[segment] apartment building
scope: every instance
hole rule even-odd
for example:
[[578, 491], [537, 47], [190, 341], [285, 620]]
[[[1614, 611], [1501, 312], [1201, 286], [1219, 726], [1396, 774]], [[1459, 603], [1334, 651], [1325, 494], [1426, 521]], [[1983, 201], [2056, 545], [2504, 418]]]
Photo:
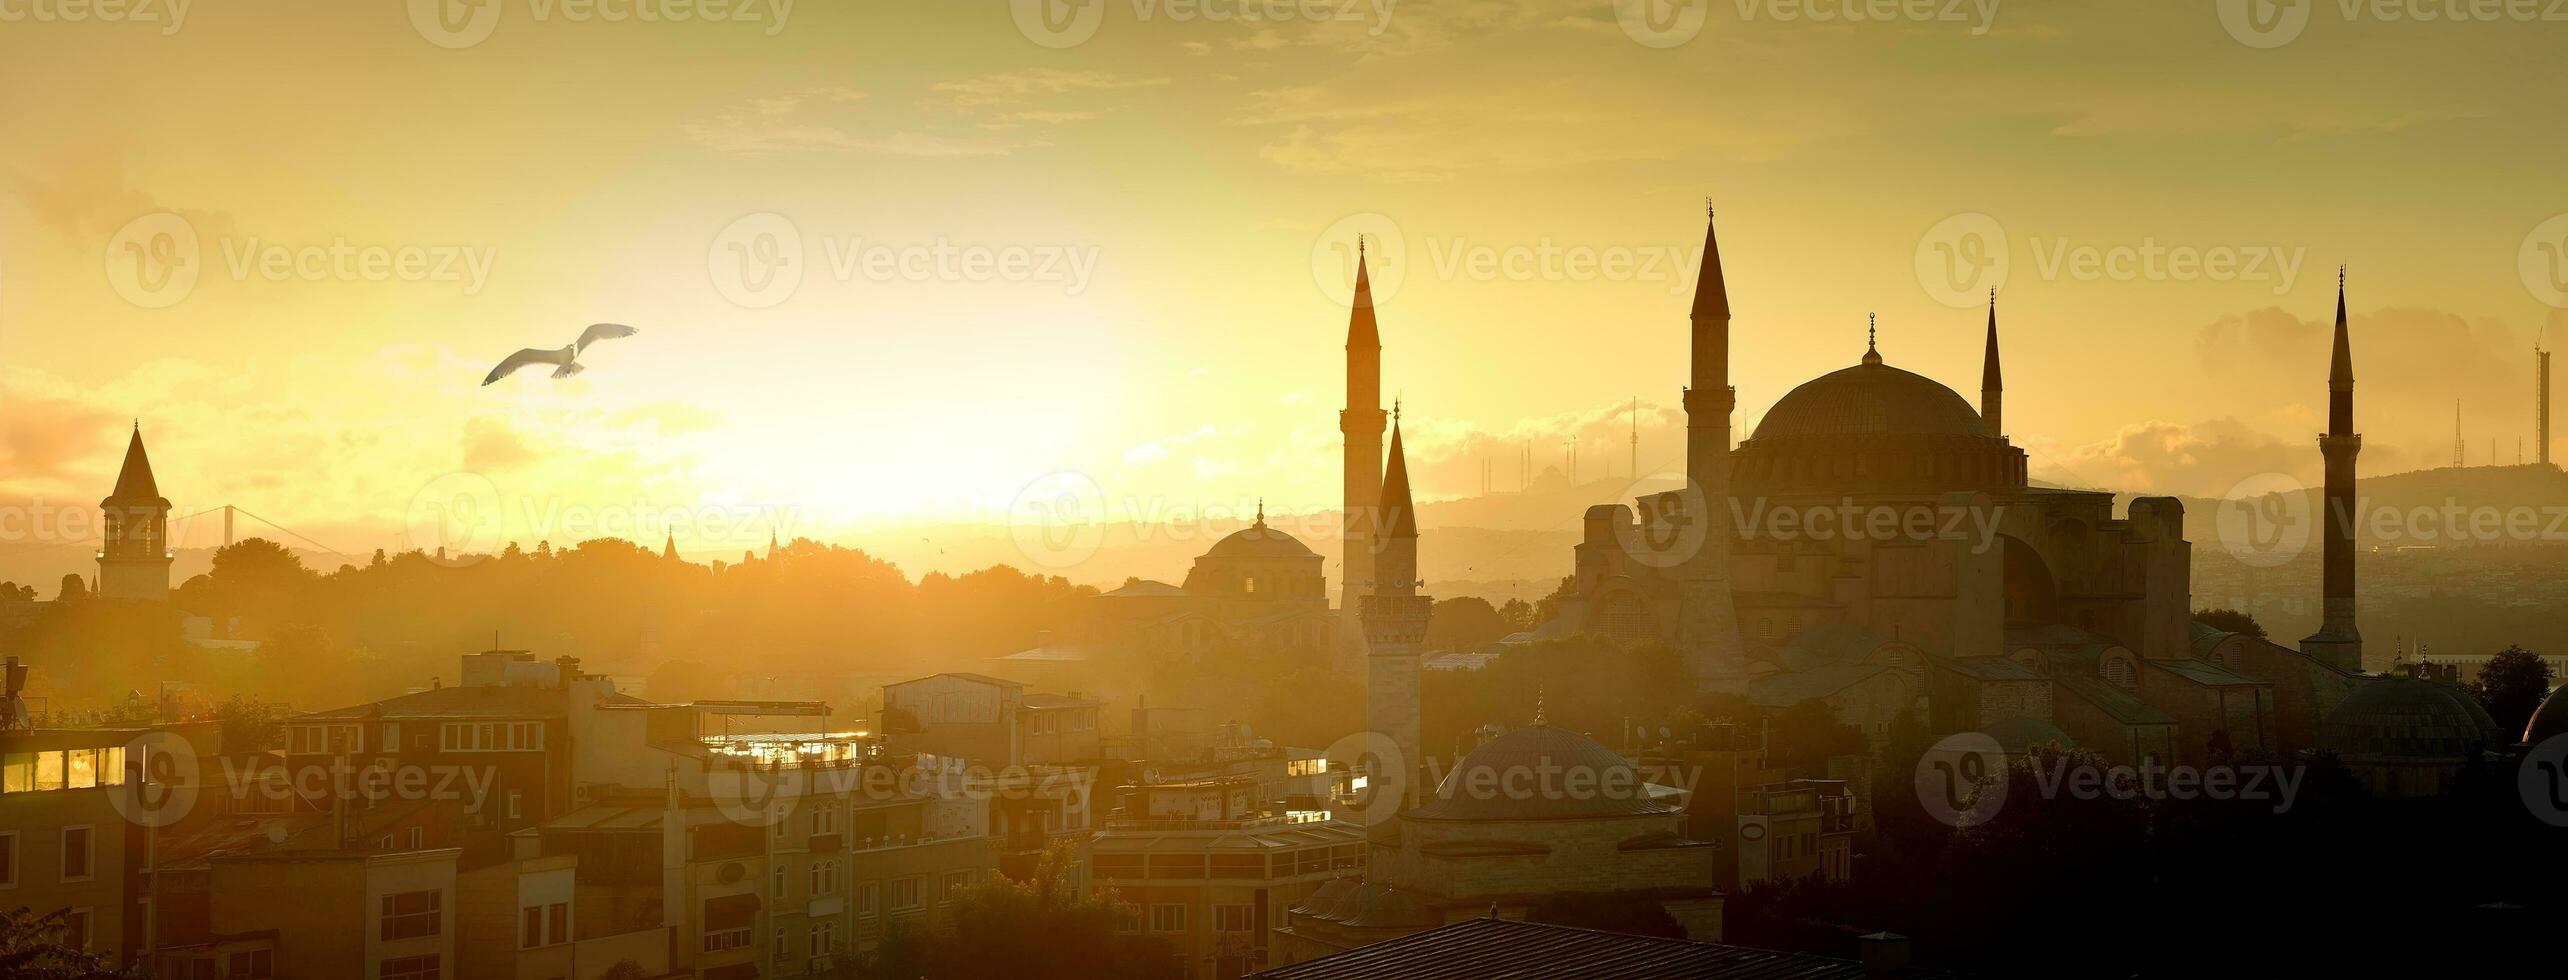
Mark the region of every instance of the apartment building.
[[1261, 776], [1241, 774], [1192, 781], [1125, 785], [1117, 790], [1118, 804], [1094, 838], [1091, 865], [1093, 888], [1119, 902], [1123, 930], [1148, 933], [1174, 944], [1193, 978], [1230, 980], [1274, 963], [1269, 931], [1288, 922], [1287, 911], [1327, 882], [1363, 868], [1363, 828], [1330, 818], [1326, 811], [1290, 810], [1260, 795]]

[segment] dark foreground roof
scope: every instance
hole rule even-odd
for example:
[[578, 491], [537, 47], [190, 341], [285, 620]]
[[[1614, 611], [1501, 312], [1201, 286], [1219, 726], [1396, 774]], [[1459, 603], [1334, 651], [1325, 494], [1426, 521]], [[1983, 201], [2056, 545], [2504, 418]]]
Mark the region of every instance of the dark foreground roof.
[[[1680, 980], [1863, 980], [1867, 975], [1859, 962], [1814, 955], [1626, 934], [1494, 918], [1478, 918], [1251, 975], [1252, 980]], [[1947, 978], [1954, 976], [1938, 971], [1902, 970], [1898, 977]]]

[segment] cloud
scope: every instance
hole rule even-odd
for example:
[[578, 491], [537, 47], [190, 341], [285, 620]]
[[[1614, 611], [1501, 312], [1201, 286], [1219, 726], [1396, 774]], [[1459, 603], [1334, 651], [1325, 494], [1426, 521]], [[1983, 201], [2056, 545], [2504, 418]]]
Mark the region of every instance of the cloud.
[[539, 458], [539, 454], [502, 420], [485, 417], [468, 420], [461, 435], [462, 447], [462, 464], [465, 470], [482, 473], [500, 473], [516, 469]]
[[1170, 83], [1166, 77], [1125, 76], [1104, 72], [1035, 68], [1020, 71], [988, 74], [966, 79], [935, 83], [931, 88], [937, 95], [933, 102], [956, 107], [968, 108], [1021, 106], [1041, 99], [1074, 94], [1160, 86]]
[[2245, 478], [2266, 473], [2284, 473], [2303, 480], [2316, 479], [2320, 463], [2313, 444], [2288, 443], [2233, 418], [2221, 418], [2189, 424], [2155, 420], [2124, 426], [2112, 436], [2097, 442], [2030, 454], [2031, 475], [2035, 480], [2073, 487], [2127, 492], [2219, 496]]
[[103, 496], [107, 486], [94, 483], [96, 461], [116, 449], [117, 417], [99, 408], [66, 398], [0, 396], [0, 473], [7, 473], [6, 485], [14, 491], [37, 493], [96, 489]]
[[220, 237], [231, 234], [234, 219], [226, 212], [171, 206], [128, 181], [126, 170], [126, 141], [118, 135], [99, 133], [65, 141], [52, 147], [34, 170], [8, 172], [9, 185], [39, 224], [84, 248], [106, 240], [127, 223], [139, 217], [160, 212], [178, 213], [203, 235]]

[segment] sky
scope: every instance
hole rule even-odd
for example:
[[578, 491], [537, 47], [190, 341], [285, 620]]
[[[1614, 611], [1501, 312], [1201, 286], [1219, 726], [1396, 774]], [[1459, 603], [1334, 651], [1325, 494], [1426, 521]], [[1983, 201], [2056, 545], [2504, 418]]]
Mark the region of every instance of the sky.
[[[114, 7], [0, 0], [0, 496], [35, 515], [0, 536], [78, 538], [137, 422], [182, 513], [233, 504], [341, 550], [673, 534], [690, 553], [951, 521], [1002, 520], [1062, 491], [1116, 513], [1334, 507], [1350, 246], [1370, 234], [1388, 393], [1401, 397], [1418, 493], [1447, 499], [1513, 487], [1524, 446], [1549, 470], [1579, 441], [1583, 480], [1631, 470], [1635, 424], [1642, 475], [1679, 467], [1676, 404], [1705, 201], [1716, 207], [1731, 296], [1741, 435], [1793, 384], [1857, 361], [1873, 314], [1885, 358], [1975, 397], [1987, 289], [1999, 289], [2009, 431], [2043, 481], [2208, 496], [2266, 472], [2314, 480], [2336, 267], [2348, 266], [2366, 473], [2449, 464], [2456, 399], [2474, 463], [2510, 462], [2529, 432], [2535, 331], [2568, 344], [2566, 22], [2417, 0], [2385, 4], [1909, 3], [1827, 0], [1295, 4], [1145, 0], [872, 4], [587, 0], [310, 4], [162, 0]], [[558, 347], [598, 320], [641, 328], [585, 352], [580, 377], [481, 376], [518, 347]]]

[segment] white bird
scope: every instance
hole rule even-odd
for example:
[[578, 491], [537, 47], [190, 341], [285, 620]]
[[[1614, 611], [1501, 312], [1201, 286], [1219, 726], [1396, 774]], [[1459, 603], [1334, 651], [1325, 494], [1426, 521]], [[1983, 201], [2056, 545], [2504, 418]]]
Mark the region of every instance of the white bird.
[[511, 355], [498, 364], [486, 377], [482, 384], [487, 386], [529, 364], [543, 363], [556, 365], [551, 377], [558, 379], [575, 375], [585, 369], [575, 360], [585, 348], [598, 340], [632, 336], [638, 332], [634, 327], [612, 323], [596, 323], [588, 327], [573, 344], [559, 349], [525, 348]]

